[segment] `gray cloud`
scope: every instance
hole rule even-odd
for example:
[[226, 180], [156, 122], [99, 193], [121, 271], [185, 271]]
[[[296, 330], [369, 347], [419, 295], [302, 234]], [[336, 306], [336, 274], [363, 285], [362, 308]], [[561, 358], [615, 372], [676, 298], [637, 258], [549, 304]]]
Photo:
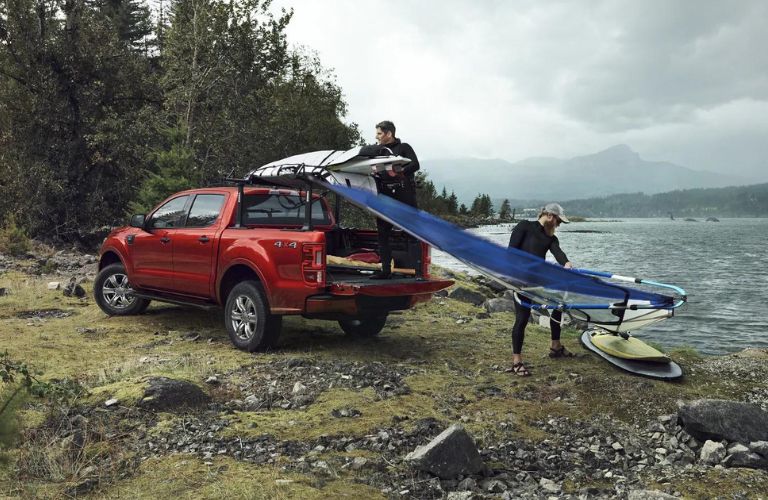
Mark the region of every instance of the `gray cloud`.
[[584, 2], [497, 1], [469, 2], [455, 0], [414, 2], [393, 0], [384, 4], [367, 0], [316, 2], [309, 0], [276, 0], [276, 7], [292, 4], [297, 12], [288, 33], [291, 40], [317, 49], [324, 64], [333, 68], [349, 102], [350, 116], [372, 138], [372, 125], [384, 117], [394, 120], [404, 136], [422, 156], [435, 158], [453, 156], [498, 157], [514, 161], [530, 156], [575, 156], [625, 142], [646, 157], [674, 161], [693, 168], [739, 172], [767, 181], [765, 139], [768, 128], [768, 32], [763, 25], [768, 16], [768, 2], [743, 0], [732, 2], [690, 0], [670, 1], [607, 0]]
[[[658, 123], [688, 121], [699, 108], [708, 109], [739, 99], [751, 98], [762, 100], [768, 98], [768, 52], [759, 48], [768, 46], [768, 33], [762, 24], [768, 13], [768, 4], [739, 2], [743, 9], [734, 9], [734, 4], [723, 3], [697, 2], [694, 9], [691, 2], [632, 2], [643, 10], [633, 13], [630, 4], [621, 5], [630, 13], [620, 25], [616, 35], [606, 43], [612, 49], [580, 69], [561, 104], [567, 112], [601, 130], [623, 130], [648, 127]], [[619, 11], [614, 4], [602, 21], [602, 26], [610, 26], [611, 19], [620, 19]]]

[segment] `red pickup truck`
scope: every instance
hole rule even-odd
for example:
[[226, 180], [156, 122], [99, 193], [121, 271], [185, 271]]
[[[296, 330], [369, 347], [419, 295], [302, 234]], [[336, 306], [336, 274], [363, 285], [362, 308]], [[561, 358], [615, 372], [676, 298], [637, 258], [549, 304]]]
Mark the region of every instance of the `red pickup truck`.
[[188, 190], [172, 195], [147, 215], [133, 215], [130, 226], [113, 230], [101, 247], [98, 275], [94, 285], [95, 300], [108, 315], [129, 315], [142, 313], [152, 300], [211, 308], [223, 307], [226, 328], [235, 346], [246, 351], [262, 350], [273, 345], [280, 332], [283, 315], [301, 315], [308, 318], [336, 320], [347, 334], [376, 335], [384, 328], [388, 312], [407, 309], [430, 299], [433, 293], [454, 284], [449, 280], [431, 279], [428, 273], [430, 261], [429, 247], [395, 230], [392, 243], [395, 272], [391, 280], [369, 280], [376, 258], [377, 236], [375, 231], [344, 228], [337, 223], [338, 211], [334, 213], [325, 198], [298, 189], [240, 186]]

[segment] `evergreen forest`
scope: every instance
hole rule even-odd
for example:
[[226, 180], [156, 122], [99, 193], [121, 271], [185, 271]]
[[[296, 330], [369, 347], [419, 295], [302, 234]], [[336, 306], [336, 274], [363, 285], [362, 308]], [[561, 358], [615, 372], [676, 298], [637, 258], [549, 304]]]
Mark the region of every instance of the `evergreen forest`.
[[261, 164], [299, 152], [323, 149], [345, 149], [362, 141], [358, 125], [345, 123], [346, 106], [341, 89], [311, 50], [291, 50], [285, 32], [293, 12], [272, 13], [269, 0], [173, 0], [159, 3], [154, 11], [139, 0], [0, 0], [0, 212], [32, 235], [71, 242], [90, 229], [122, 223], [128, 211], [143, 211], [178, 189], [209, 185], [226, 176], [238, 176]]
[[[174, 191], [219, 183], [223, 177], [239, 177], [257, 166], [297, 153], [327, 149], [346, 149], [363, 143], [359, 125], [346, 122], [347, 105], [333, 75], [309, 48], [292, 49], [285, 31], [294, 12], [282, 10], [276, 14], [269, 0], [162, 0], [151, 7], [140, 0], [0, 0], [0, 221], [40, 238], [55, 241], [78, 241], [95, 229], [123, 224], [129, 213], [146, 211]], [[421, 171], [419, 199], [423, 208], [447, 216], [475, 215], [481, 217], [493, 215], [489, 197], [480, 195], [471, 208], [458, 204], [455, 194], [439, 193]]]
[[715, 217], [768, 217], [768, 183], [720, 188], [707, 188], [679, 190], [649, 195], [642, 193], [618, 194], [601, 198], [568, 201], [563, 203], [568, 213], [586, 217], [663, 217], [684, 218], [689, 217], [698, 218]]

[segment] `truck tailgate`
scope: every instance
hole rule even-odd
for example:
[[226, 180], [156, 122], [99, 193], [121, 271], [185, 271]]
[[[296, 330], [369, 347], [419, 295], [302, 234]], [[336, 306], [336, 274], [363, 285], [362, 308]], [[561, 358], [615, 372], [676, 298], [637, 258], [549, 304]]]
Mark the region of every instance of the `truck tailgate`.
[[455, 283], [451, 280], [437, 279], [396, 278], [384, 280], [372, 280], [366, 276], [361, 277], [350, 277], [340, 281], [333, 282], [329, 288], [329, 293], [333, 295], [344, 296], [360, 295], [382, 297], [430, 294], [449, 287]]

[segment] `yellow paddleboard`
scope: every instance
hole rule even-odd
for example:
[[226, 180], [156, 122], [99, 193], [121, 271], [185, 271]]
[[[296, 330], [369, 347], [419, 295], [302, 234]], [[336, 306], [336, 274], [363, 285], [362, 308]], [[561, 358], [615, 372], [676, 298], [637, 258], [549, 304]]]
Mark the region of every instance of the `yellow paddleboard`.
[[594, 346], [609, 355], [624, 359], [654, 362], [662, 362], [666, 363], [671, 360], [668, 356], [640, 340], [630, 336], [627, 340], [618, 335], [610, 334], [594, 334], [590, 340]]

